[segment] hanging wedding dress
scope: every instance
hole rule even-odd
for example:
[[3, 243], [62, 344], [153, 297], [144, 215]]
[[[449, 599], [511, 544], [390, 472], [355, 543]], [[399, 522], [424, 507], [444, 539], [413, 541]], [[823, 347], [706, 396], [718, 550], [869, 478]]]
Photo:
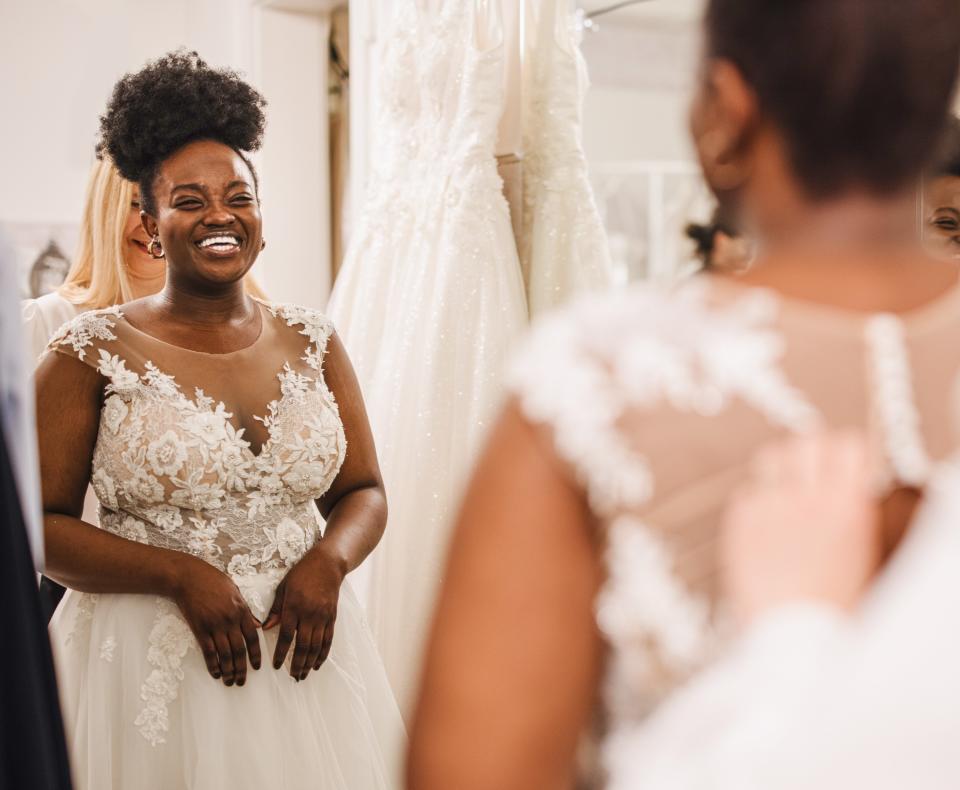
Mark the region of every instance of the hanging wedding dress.
[[582, 105], [588, 85], [586, 65], [576, 41], [572, 21], [561, 0], [531, 0], [527, 4], [523, 126], [524, 130], [523, 211], [519, 246], [531, 317], [562, 304], [580, 292], [605, 288], [613, 283], [613, 268], [608, 243], [594, 199], [581, 140]]
[[826, 427], [863, 430], [878, 450], [877, 468], [902, 485], [923, 488], [934, 463], [957, 451], [956, 434], [943, 428], [954, 423], [956, 383], [960, 362], [960, 286], [923, 307], [901, 316], [861, 314], [788, 298], [717, 276], [703, 276], [675, 287], [637, 285], [582, 300], [571, 308], [541, 322], [512, 370], [511, 385], [527, 418], [545, 430], [556, 455], [577, 481], [597, 522], [606, 569], [604, 585], [596, 602], [597, 625], [610, 649], [603, 680], [602, 731], [597, 733], [607, 773], [614, 787], [643, 787], [634, 738], [652, 712], [695, 673], [708, 665], [732, 636], [722, 595], [717, 530], [731, 494], [746, 478], [757, 449], [787, 434]]
[[[49, 353], [65, 354], [95, 369], [107, 381], [92, 465], [92, 483], [100, 503], [100, 527], [123, 538], [196, 556], [230, 575], [256, 618], [265, 619], [279, 582], [319, 538], [323, 525], [315, 503], [335, 480], [345, 456], [346, 441], [336, 402], [323, 377], [322, 363], [333, 325], [319, 313], [302, 308], [262, 304], [262, 332], [252, 346], [227, 354], [207, 354], [167, 344], [133, 327], [118, 308], [86, 312], [66, 325], [52, 338]], [[275, 671], [267, 658], [259, 671], [250, 671], [245, 686], [229, 688], [211, 677], [194, 635], [173, 601], [152, 595], [67, 593], [50, 626], [74, 778], [79, 790], [251, 790], [390, 789], [398, 787], [404, 737], [403, 726], [375, 646], [348, 581], [341, 588], [335, 638], [327, 662], [302, 683], [291, 678], [288, 665]], [[262, 656], [274, 654], [278, 630], [260, 632]]]
[[497, 3], [486, 0], [444, 2], [436, 12], [411, 2], [401, 4], [391, 32], [384, 37], [379, 98], [378, 147], [365, 205], [327, 310], [336, 323], [361, 382], [387, 488], [390, 515], [385, 537], [371, 558], [367, 613], [402, 711], [411, 699], [423, 644], [444, 559], [451, 519], [467, 472], [501, 396], [501, 366], [528, 318], [508, 209], [493, 154], [502, 101], [503, 43]]

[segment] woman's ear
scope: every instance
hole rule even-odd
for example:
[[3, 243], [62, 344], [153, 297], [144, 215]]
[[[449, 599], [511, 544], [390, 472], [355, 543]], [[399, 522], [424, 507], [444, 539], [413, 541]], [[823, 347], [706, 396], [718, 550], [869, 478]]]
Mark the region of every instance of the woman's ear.
[[705, 178], [716, 194], [735, 192], [746, 182], [752, 169], [751, 142], [758, 123], [758, 106], [755, 95], [736, 66], [731, 61], [715, 60], [709, 64], [697, 110], [696, 122], [693, 126], [695, 141]]

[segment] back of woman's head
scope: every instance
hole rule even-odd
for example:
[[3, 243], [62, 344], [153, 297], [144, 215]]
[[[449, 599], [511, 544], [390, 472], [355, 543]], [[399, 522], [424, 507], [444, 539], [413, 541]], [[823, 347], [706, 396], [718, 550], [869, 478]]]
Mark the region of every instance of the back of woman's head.
[[119, 304], [132, 298], [124, 257], [124, 242], [125, 226], [134, 194], [134, 184], [123, 178], [109, 159], [105, 157], [94, 162], [88, 179], [77, 251], [72, 265], [59, 291], [62, 296], [72, 303], [95, 309]]
[[931, 160], [943, 132], [960, 65], [960, 0], [709, 0], [706, 16], [707, 56], [732, 61], [756, 95], [761, 113], [776, 126], [783, 138], [792, 169], [812, 197], [829, 197], [850, 189], [863, 189], [875, 194], [888, 194], [909, 186]]

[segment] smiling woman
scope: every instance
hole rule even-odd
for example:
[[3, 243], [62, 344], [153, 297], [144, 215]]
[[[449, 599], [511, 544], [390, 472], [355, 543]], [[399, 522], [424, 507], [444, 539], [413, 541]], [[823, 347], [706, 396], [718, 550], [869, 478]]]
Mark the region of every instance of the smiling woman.
[[[80, 316], [55, 335], [37, 371], [40, 452], [49, 574], [70, 588], [51, 625], [71, 754], [79, 788], [243, 790], [395, 786], [404, 731], [386, 677], [345, 576], [367, 556], [382, 535], [386, 514], [383, 486], [360, 392], [349, 361], [329, 320], [313, 310], [250, 299], [242, 284], [263, 246], [257, 178], [245, 152], [258, 148], [264, 126], [263, 99], [233, 72], [211, 69], [194, 54], [174, 53], [119, 81], [102, 122], [102, 147], [125, 178], [138, 182], [149, 255], [166, 259], [166, 284], [158, 294]], [[80, 519], [82, 498], [89, 481], [99, 498], [101, 530]]]
[[953, 118], [942, 152], [927, 178], [924, 191], [924, 234], [927, 245], [934, 253], [960, 259], [960, 118]]

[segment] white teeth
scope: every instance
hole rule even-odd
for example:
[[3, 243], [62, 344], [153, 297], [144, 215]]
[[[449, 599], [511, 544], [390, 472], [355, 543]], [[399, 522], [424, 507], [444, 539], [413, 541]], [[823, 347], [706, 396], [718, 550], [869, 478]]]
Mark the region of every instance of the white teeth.
[[197, 244], [202, 248], [217, 246], [232, 247], [241, 245], [238, 237], [232, 236], [216, 236], [204, 239]]

